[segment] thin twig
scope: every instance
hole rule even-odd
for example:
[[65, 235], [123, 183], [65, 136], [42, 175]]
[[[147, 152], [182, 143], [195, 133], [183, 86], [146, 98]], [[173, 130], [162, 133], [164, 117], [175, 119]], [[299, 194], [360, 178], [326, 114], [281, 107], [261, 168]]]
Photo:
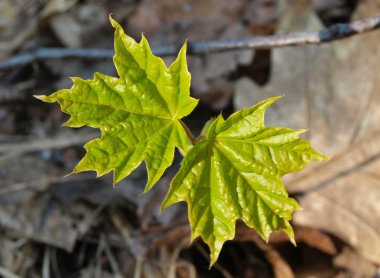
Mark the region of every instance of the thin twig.
[[[21, 268], [26, 260], [30, 259], [31, 255], [31, 245], [29, 239], [26, 239], [26, 241], [21, 241], [16, 242], [13, 248], [14, 249], [20, 249], [22, 250], [17, 250], [17, 256], [15, 260], [12, 265], [11, 269], [10, 269], [12, 273], [18, 273], [22, 272], [22, 269]], [[1, 278], [1, 274], [0, 276]]]
[[111, 199], [106, 199], [98, 205], [95, 210], [94, 210], [89, 214], [87, 215], [85, 219], [81, 221], [82, 222], [78, 225], [78, 229], [81, 236], [85, 235], [89, 229], [91, 225], [99, 214], [108, 206], [111, 201]]
[[49, 186], [54, 183], [74, 181], [90, 179], [94, 178], [93, 177], [93, 175], [89, 174], [83, 174], [79, 176], [73, 176], [65, 177], [59, 176], [55, 177], [49, 176], [45, 176], [41, 178], [33, 180], [29, 180], [22, 182], [6, 186], [1, 187], [0, 190], [0, 196], [9, 194], [25, 190], [42, 191], [43, 191]]
[[104, 234], [101, 234], [100, 237], [98, 247], [96, 251], [96, 259], [95, 274], [95, 278], [101, 278], [102, 274], [102, 262], [101, 257], [105, 247]]
[[[188, 54], [193, 55], [201, 55], [211, 53], [247, 49], [268, 49], [289, 46], [311, 44], [320, 44], [338, 40], [380, 28], [380, 15], [367, 18], [347, 23], [336, 24], [319, 31], [307, 32], [294, 32], [282, 35], [264, 36], [260, 36], [237, 39], [225, 39], [209, 41], [198, 41], [188, 42]], [[114, 54], [114, 50], [87, 48], [74, 49], [60, 48], [38, 48], [31, 52], [22, 53], [11, 58], [0, 62], [0, 70], [8, 69], [16, 66], [28, 64], [36, 60], [49, 59], [78, 58], [95, 59], [110, 59]], [[173, 45], [160, 46], [152, 49], [153, 53], [159, 56], [170, 56], [177, 55], [182, 44], [175, 44]]]
[[96, 132], [82, 132], [80, 133], [71, 133], [58, 136], [38, 139], [34, 139], [27, 142], [7, 143], [1, 144], [0, 149], [0, 161], [5, 161], [13, 157], [20, 155], [24, 153], [37, 151], [49, 149], [54, 148], [64, 148], [82, 144], [86, 142], [95, 138], [99, 134]]
[[189, 239], [185, 237], [179, 242], [177, 243], [175, 248], [170, 257], [168, 264], [169, 265], [167, 273], [167, 277], [170, 278], [175, 278], [176, 276], [176, 272], [177, 264], [176, 262], [180, 253], [185, 247], [189, 245]]
[[112, 252], [107, 239], [107, 236], [104, 236], [105, 248], [104, 250], [113, 273], [113, 277], [116, 278], [123, 278], [123, 275], [120, 269], [119, 263], [117, 261], [113, 253]]

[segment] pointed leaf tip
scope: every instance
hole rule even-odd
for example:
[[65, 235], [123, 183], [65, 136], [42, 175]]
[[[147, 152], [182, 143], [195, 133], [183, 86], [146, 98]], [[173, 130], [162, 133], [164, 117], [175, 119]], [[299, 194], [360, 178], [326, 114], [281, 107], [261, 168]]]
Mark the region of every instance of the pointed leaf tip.
[[111, 24], [114, 28], [121, 28], [121, 26], [117, 21], [113, 19], [112, 14], [111, 12], [109, 15], [109, 20]]
[[55, 101], [51, 101], [49, 97], [50, 96], [42, 95], [33, 95], [33, 97], [42, 101], [47, 102], [53, 102]]

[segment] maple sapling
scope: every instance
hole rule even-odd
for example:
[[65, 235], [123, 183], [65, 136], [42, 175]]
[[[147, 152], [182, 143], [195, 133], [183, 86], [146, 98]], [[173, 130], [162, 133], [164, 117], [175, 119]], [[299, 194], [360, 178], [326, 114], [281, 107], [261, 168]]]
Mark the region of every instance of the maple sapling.
[[184, 201], [188, 203], [188, 212], [192, 236], [192, 240], [199, 236], [209, 245], [211, 257], [210, 266], [214, 264], [218, 257], [224, 242], [234, 238], [236, 220], [241, 219], [267, 241], [271, 232], [283, 229], [294, 243], [294, 234], [289, 222], [293, 212], [300, 208], [295, 199], [289, 197], [281, 179], [283, 175], [300, 170], [310, 162], [326, 160], [328, 158], [313, 149], [308, 141], [299, 139], [299, 135], [305, 130], [296, 130], [280, 127], [264, 127], [264, 112], [278, 97], [269, 98], [249, 108], [236, 112], [226, 119], [221, 116], [211, 120], [206, 124], [199, 138], [195, 138], [181, 119], [191, 113], [199, 102], [190, 96], [190, 74], [187, 68], [185, 43], [181, 49], [176, 59], [168, 69], [162, 59], [153, 54], [145, 37], [139, 43], [125, 34], [121, 26], [110, 17], [111, 23], [115, 29], [115, 55], [113, 60], [119, 77], [112, 77], [96, 72], [92, 80], [73, 78], [73, 85], [71, 89], [64, 89], [48, 96], [35, 96], [46, 102], [58, 102], [62, 111], [72, 116], [64, 125], [75, 128], [87, 126], [101, 129], [101, 137], [93, 140], [85, 144], [86, 154], [74, 169], [72, 173], [93, 170], [99, 177], [113, 170], [114, 184], [127, 177], [144, 160], [147, 168], [148, 179], [144, 193], [150, 191], [173, 161], [175, 148], [179, 149], [184, 156], [179, 170], [171, 182], [169, 190], [161, 207], [165, 208], [177, 202]]

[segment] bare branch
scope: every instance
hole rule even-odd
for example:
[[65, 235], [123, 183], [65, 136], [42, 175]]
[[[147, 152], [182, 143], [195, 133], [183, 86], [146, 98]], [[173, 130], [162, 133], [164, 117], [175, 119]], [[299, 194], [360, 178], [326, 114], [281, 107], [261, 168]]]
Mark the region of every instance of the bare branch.
[[[198, 41], [188, 42], [188, 54], [193, 55], [197, 55], [235, 50], [250, 49], [268, 49], [289, 46], [311, 44], [321, 44], [338, 40], [380, 28], [380, 15], [363, 19], [344, 24], [335, 24], [328, 28], [313, 32], [295, 32], [283, 35], [261, 36], [238, 39], [229, 39], [209, 41]], [[38, 48], [34, 51], [20, 54], [6, 60], [0, 61], [0, 70], [3, 70], [20, 65], [24, 65], [37, 60], [48, 59], [79, 58], [90, 59], [110, 59], [114, 54], [114, 50], [96, 49], [91, 49], [43, 48]], [[172, 56], [177, 54], [182, 44], [175, 45], [160, 46], [152, 49], [155, 54], [159, 56]]]

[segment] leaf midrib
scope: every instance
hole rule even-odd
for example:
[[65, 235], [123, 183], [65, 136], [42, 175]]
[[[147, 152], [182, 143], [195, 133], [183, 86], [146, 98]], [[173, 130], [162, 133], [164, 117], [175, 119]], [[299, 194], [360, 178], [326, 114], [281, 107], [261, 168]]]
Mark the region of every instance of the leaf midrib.
[[116, 137], [122, 142], [125, 147], [123, 150], [127, 149], [131, 149], [133, 152], [137, 147], [137, 146], [148, 141], [150, 141], [149, 139], [156, 136], [159, 133], [163, 130], [169, 127], [169, 125], [174, 125], [172, 124], [174, 123], [170, 122], [161, 127], [153, 133], [146, 137], [142, 140], [141, 140], [137, 143], [133, 145], [127, 145], [127, 143], [126, 143], [116, 135], [114, 135], [111, 133], [107, 133], [108, 135], [112, 137]]
[[[174, 117], [173, 113], [170, 108], [169, 105], [163, 97], [160, 92], [160, 91], [156, 85], [157, 79], [155, 83], [148, 74], [145, 67], [144, 69], [140, 64], [135, 58], [132, 51], [129, 51], [130, 56], [133, 60], [139, 67], [140, 70], [144, 72], [147, 80], [152, 84], [155, 89], [156, 94], [157, 94], [166, 107], [168, 112], [171, 114], [172, 118]], [[149, 47], [146, 44], [144, 54], [145, 62], [146, 66], [148, 62], [147, 52], [146, 47]], [[121, 64], [126, 68], [132, 68], [134, 67], [130, 67], [124, 63], [121, 59], [118, 59]], [[128, 48], [125, 43], [123, 39], [121, 39], [121, 41], [126, 49], [128, 50]], [[164, 64], [164, 69], [170, 76], [171, 74], [168, 70]], [[141, 47], [143, 46], [140, 43], [134, 42]], [[159, 78], [161, 75], [161, 71], [159, 71]], [[116, 52], [114, 56], [118, 56]], [[153, 59], [157, 57], [152, 54], [154, 56]], [[124, 78], [121, 75], [120, 78]], [[127, 71], [125, 74], [128, 75]]]

